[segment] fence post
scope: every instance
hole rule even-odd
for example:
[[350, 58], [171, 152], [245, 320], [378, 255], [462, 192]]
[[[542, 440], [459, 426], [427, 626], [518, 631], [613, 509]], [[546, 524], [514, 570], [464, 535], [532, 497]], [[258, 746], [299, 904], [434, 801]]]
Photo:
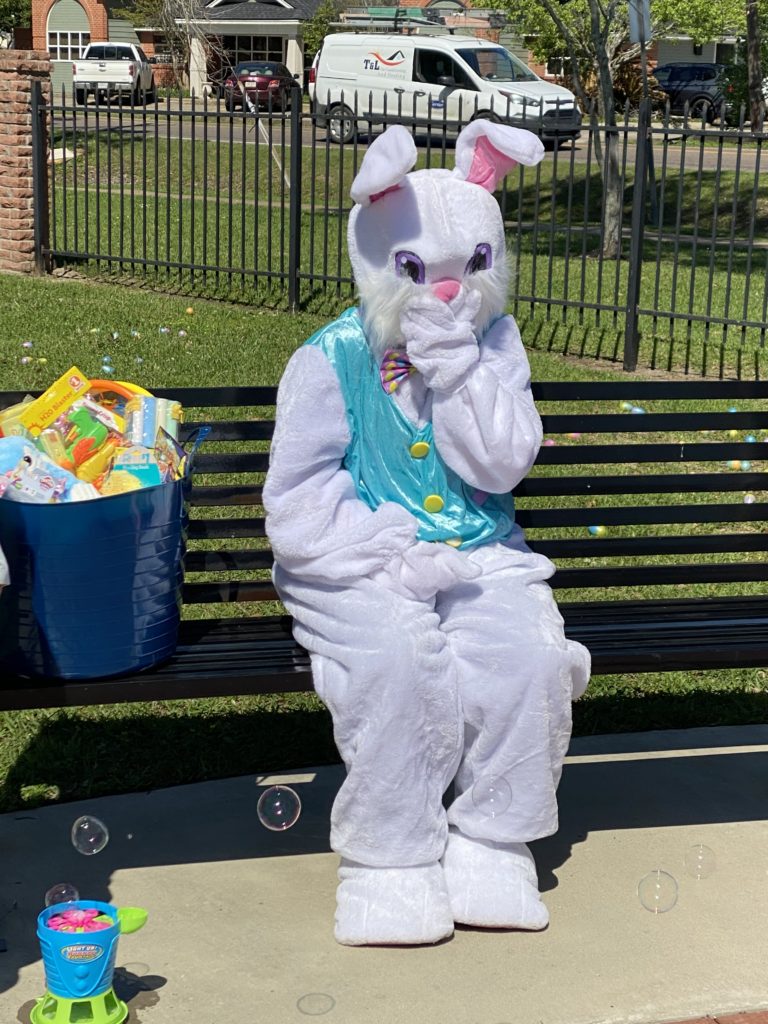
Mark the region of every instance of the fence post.
[[290, 112], [290, 165], [289, 228], [288, 281], [288, 292], [289, 306], [292, 312], [297, 312], [300, 305], [300, 280], [299, 276], [301, 253], [301, 211], [302, 187], [302, 103], [300, 94], [296, 95], [297, 89], [293, 94]]
[[631, 217], [631, 231], [629, 243], [629, 257], [623, 368], [627, 371], [634, 371], [637, 366], [639, 343], [639, 317], [638, 313], [642, 272], [645, 222], [648, 151], [648, 141], [650, 137], [651, 104], [649, 99], [643, 99], [640, 104], [636, 142], [636, 158]]
[[34, 225], [34, 245], [36, 269], [38, 273], [46, 273], [48, 269], [48, 260], [45, 252], [49, 245], [49, 209], [48, 186], [48, 163], [47, 112], [41, 81], [33, 81], [32, 86], [31, 102], [32, 120], [32, 151], [33, 197], [35, 214]]

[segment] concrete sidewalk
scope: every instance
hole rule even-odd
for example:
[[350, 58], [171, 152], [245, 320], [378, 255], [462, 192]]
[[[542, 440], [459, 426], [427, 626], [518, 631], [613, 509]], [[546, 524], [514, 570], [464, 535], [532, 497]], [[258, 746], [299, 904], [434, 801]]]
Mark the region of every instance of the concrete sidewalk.
[[[71, 881], [85, 897], [148, 907], [151, 919], [143, 931], [120, 939], [118, 982], [136, 1024], [289, 1024], [315, 1017], [334, 1024], [582, 1024], [666, 1021], [768, 1007], [768, 726], [595, 737], [574, 741], [560, 790], [561, 828], [557, 836], [534, 845], [542, 885], [553, 920], [547, 932], [537, 934], [461, 931], [438, 947], [411, 949], [350, 949], [337, 946], [332, 937], [336, 858], [327, 848], [329, 808], [342, 776], [340, 768], [324, 768], [301, 775], [246, 777], [0, 816], [0, 916], [14, 899], [19, 905], [0, 920], [7, 951], [0, 954], [0, 1022], [24, 1021], [44, 982], [34, 926], [46, 889], [55, 882]], [[300, 822], [286, 834], [269, 833], [257, 822], [256, 803], [262, 786], [279, 780], [294, 785], [305, 805]], [[673, 910], [656, 916], [642, 908], [637, 893], [638, 880], [659, 866], [677, 878], [680, 896]], [[85, 859], [69, 845], [70, 824], [82, 813], [94, 813], [109, 825], [112, 840], [101, 854]], [[685, 872], [684, 855], [695, 842], [708, 845], [716, 856], [716, 872], [699, 882]]]

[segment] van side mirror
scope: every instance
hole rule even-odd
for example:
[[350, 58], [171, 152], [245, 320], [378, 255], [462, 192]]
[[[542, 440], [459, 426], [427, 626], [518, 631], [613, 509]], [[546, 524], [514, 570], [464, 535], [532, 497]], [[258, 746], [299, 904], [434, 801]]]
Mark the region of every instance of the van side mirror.
[[442, 75], [437, 78], [437, 84], [442, 86], [449, 87], [454, 87], [456, 84], [454, 77], [446, 75]]

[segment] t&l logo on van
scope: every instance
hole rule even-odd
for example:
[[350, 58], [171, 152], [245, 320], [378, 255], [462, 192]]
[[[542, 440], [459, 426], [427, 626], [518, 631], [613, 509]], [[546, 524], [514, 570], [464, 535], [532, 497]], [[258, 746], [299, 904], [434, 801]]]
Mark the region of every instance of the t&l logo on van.
[[364, 70], [371, 71], [381, 70], [385, 68], [392, 68], [397, 67], [405, 62], [406, 58], [402, 50], [398, 50], [386, 59], [377, 52], [370, 50], [367, 56], [363, 58], [363, 64]]
[[105, 951], [103, 947], [92, 944], [77, 944], [63, 947], [60, 951], [61, 956], [66, 960], [70, 962], [81, 963], [87, 963], [95, 961], [104, 955]]

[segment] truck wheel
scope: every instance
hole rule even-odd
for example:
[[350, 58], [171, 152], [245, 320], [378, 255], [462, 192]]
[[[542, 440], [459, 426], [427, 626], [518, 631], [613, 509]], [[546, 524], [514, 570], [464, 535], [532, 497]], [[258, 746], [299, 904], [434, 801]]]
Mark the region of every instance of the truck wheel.
[[86, 90], [82, 89], [76, 89], [75, 96], [76, 104], [81, 106], [85, 106], [87, 101], [87, 94]]
[[345, 105], [338, 104], [330, 108], [328, 119], [328, 134], [331, 140], [338, 144], [345, 144], [354, 140], [356, 133], [356, 128], [353, 111]]

